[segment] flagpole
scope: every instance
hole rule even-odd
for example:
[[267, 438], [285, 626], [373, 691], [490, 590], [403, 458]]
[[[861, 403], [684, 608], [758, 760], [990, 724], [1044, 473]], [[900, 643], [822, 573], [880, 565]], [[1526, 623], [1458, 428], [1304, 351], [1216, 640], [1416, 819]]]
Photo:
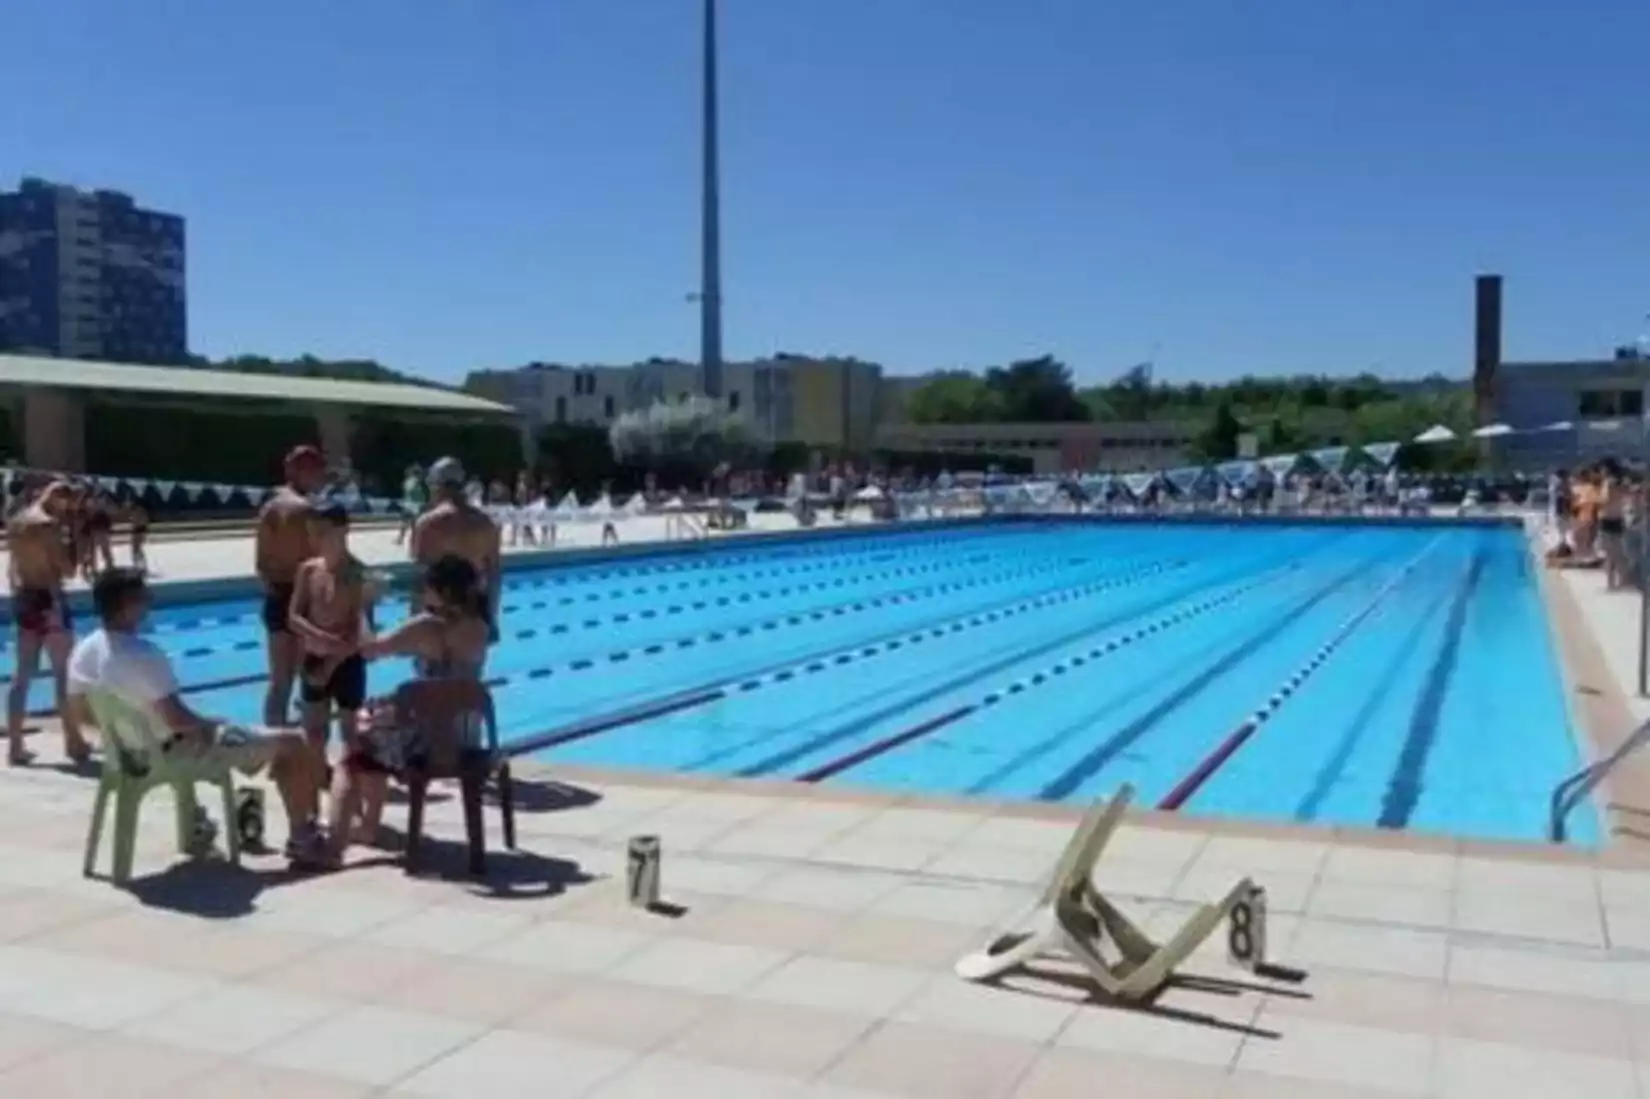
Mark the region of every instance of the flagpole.
[[699, 294], [701, 310], [701, 366], [703, 391], [707, 397], [720, 402], [722, 395], [722, 322], [720, 228], [717, 51], [717, 0], [703, 0], [702, 89], [702, 135], [701, 284]]

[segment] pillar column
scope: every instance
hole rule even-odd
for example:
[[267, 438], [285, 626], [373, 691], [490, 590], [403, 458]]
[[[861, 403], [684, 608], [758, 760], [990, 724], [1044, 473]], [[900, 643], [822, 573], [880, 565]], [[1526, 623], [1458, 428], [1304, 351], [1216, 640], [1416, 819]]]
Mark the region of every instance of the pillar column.
[[329, 464], [336, 468], [352, 468], [350, 457], [352, 426], [350, 414], [346, 409], [334, 406], [324, 406], [317, 409], [315, 414], [319, 444]]
[[520, 435], [523, 468], [533, 470], [537, 468], [538, 448], [538, 440], [536, 431], [533, 423], [529, 418], [524, 417], [517, 421]]
[[77, 391], [39, 389], [28, 391], [23, 398], [21, 428], [24, 464], [30, 468], [67, 473], [86, 473], [85, 434], [85, 401]]

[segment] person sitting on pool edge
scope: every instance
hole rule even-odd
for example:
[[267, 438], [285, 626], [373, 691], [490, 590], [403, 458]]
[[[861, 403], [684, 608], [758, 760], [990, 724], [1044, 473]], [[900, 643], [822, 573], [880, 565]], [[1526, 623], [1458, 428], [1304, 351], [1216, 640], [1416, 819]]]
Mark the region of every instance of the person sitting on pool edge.
[[[418, 679], [480, 679], [491, 632], [488, 591], [477, 568], [467, 559], [450, 553], [429, 564], [423, 577], [424, 608], [391, 631], [362, 645], [360, 655], [368, 659], [390, 656], [411, 656]], [[361, 732], [348, 742], [343, 763], [335, 775], [328, 817], [332, 859], [338, 862], [350, 842], [376, 843], [389, 777], [404, 770], [408, 759], [417, 754], [416, 730], [398, 718], [392, 697], [369, 701], [359, 725]]]
[[87, 710], [85, 694], [104, 690], [130, 704], [152, 710], [171, 733], [160, 750], [170, 755], [187, 755], [220, 761], [249, 776], [268, 768], [290, 822], [286, 856], [298, 865], [317, 865], [326, 848], [317, 826], [320, 776], [304, 736], [298, 730], [246, 728], [197, 713], [183, 702], [179, 685], [165, 652], [139, 633], [151, 603], [144, 575], [133, 568], [106, 569], [93, 583], [93, 603], [102, 625], [75, 645], [67, 668], [71, 704], [79, 711]]

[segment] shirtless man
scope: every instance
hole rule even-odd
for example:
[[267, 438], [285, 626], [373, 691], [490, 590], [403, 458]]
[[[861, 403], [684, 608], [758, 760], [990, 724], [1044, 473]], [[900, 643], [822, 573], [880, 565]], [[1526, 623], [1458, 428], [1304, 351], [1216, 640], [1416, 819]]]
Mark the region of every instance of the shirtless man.
[[313, 556], [308, 527], [310, 506], [307, 496], [321, 487], [325, 480], [325, 461], [318, 450], [308, 445], [296, 447], [284, 461], [285, 482], [260, 509], [255, 545], [255, 568], [264, 590], [262, 617], [266, 629], [269, 676], [263, 715], [267, 727], [285, 726], [300, 649], [297, 638], [290, 629], [288, 621], [296, 575], [301, 565]]
[[46, 649], [55, 675], [57, 704], [68, 757], [77, 763], [85, 761], [91, 751], [80, 731], [77, 707], [69, 704], [66, 678], [68, 657], [74, 642], [70, 609], [62, 584], [75, 573], [77, 563], [65, 545], [63, 525], [74, 493], [71, 486], [60, 481], [49, 485], [35, 502], [21, 510], [8, 523], [9, 572], [13, 614], [17, 632], [15, 670], [8, 696], [8, 761], [13, 765], [26, 765], [32, 758], [23, 745], [23, 728], [29, 688], [38, 666], [41, 649]]
[[[434, 503], [415, 523], [410, 541], [410, 555], [413, 561], [425, 568], [449, 553], [469, 561], [482, 576], [488, 598], [488, 618], [492, 639], [497, 640], [497, 624], [501, 585], [501, 534], [498, 526], [490, 516], [468, 500], [465, 493], [466, 476], [460, 462], [448, 456], [432, 464], [428, 473]], [[415, 585], [412, 597], [414, 613], [423, 610], [423, 594]]]
[[317, 555], [302, 564], [297, 571], [287, 620], [302, 649], [300, 696], [303, 704], [303, 727], [320, 760], [324, 761], [334, 706], [346, 745], [353, 747], [357, 738], [357, 713], [366, 699], [367, 675], [364, 661], [358, 650], [365, 637], [368, 596], [365, 569], [347, 550], [348, 510], [342, 503], [331, 501], [313, 506], [309, 519], [310, 540]]

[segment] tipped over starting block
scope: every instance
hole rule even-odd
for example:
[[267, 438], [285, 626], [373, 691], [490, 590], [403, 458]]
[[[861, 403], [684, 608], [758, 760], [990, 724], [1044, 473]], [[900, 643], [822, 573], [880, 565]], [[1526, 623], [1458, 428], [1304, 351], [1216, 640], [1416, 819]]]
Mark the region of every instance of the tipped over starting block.
[[1094, 869], [1133, 797], [1133, 788], [1125, 785], [1110, 799], [1095, 802], [1071, 836], [1035, 905], [1017, 923], [1019, 929], [1001, 935], [985, 948], [958, 961], [955, 974], [969, 981], [989, 981], [1042, 957], [1063, 955], [1077, 961], [1107, 995], [1124, 1000], [1141, 1000], [1155, 993], [1172, 977], [1174, 970], [1224, 925], [1227, 930], [1228, 956], [1232, 963], [1252, 972], [1266, 965], [1266, 907], [1264, 890], [1247, 877], [1237, 882], [1220, 902], [1201, 906], [1166, 943], [1159, 944], [1146, 935], [1094, 886]]

